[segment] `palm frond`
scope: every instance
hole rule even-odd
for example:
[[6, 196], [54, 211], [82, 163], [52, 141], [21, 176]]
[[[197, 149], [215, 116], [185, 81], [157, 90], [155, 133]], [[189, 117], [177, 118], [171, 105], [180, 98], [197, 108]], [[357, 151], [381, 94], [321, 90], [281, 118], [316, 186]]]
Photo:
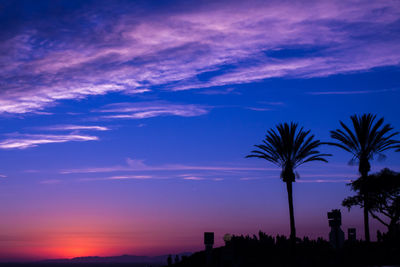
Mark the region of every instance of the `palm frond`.
[[318, 151], [317, 148], [326, 143], [322, 143], [314, 138], [316, 137], [310, 133], [310, 129], [305, 131], [303, 127], [299, 127], [297, 123], [292, 122], [290, 123], [277, 124], [276, 129], [269, 129], [261, 145], [254, 145], [258, 149], [252, 151], [250, 155], [246, 156], [246, 158], [261, 158], [271, 162], [276, 165], [282, 168], [282, 174], [283, 176], [289, 173], [292, 175], [295, 168], [304, 163], [314, 161], [319, 161], [328, 162], [325, 158], [331, 154], [323, 154]]
[[392, 132], [393, 128], [390, 124], [384, 124], [384, 117], [376, 121], [376, 115], [370, 114], [364, 114], [362, 115], [353, 115], [350, 117], [352, 125], [352, 129], [341, 121], [340, 124], [344, 130], [338, 129], [331, 131], [331, 138], [335, 139], [338, 142], [331, 142], [326, 144], [336, 146], [354, 155], [352, 160], [358, 160], [360, 165], [362, 161], [365, 167], [369, 165], [368, 161], [374, 158], [374, 155], [381, 155], [386, 150], [399, 148], [400, 141], [392, 139], [400, 133], [396, 132]]

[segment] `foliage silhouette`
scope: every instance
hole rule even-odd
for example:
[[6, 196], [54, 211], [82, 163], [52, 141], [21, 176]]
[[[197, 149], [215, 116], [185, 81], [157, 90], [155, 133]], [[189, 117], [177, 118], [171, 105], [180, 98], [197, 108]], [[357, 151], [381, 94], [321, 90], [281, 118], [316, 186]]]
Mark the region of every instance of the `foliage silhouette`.
[[282, 168], [281, 177], [287, 188], [290, 219], [290, 237], [294, 245], [296, 238], [296, 231], [293, 207], [292, 184], [295, 180], [296, 176], [294, 172], [295, 168], [305, 163], [313, 161], [319, 161], [328, 162], [325, 158], [326, 156], [330, 156], [330, 154], [322, 154], [316, 150], [322, 143], [318, 140], [314, 140], [314, 135], [310, 135], [310, 130], [306, 131], [302, 127], [298, 129], [298, 124], [291, 122], [290, 124], [286, 123], [277, 125], [276, 130], [272, 129], [268, 130], [262, 145], [254, 145], [259, 149], [251, 151], [252, 154], [245, 157], [248, 158], [252, 158], [252, 157], [264, 159]]
[[[358, 241], [346, 242], [342, 249], [334, 249], [329, 242], [321, 238], [315, 240], [311, 240], [306, 237], [302, 239], [297, 239], [297, 243], [296, 248], [298, 252], [295, 256], [287, 254], [292, 242], [284, 236], [280, 236], [272, 237], [260, 231], [258, 236], [233, 236], [230, 242], [227, 242], [225, 246], [212, 249], [212, 260], [209, 266], [216, 267], [249, 267], [259, 267], [263, 266], [280, 267], [288, 266], [314, 267], [327, 266], [331, 267], [346, 266], [371, 266], [394, 265], [400, 263], [400, 248], [398, 243], [389, 247], [384, 242], [374, 243], [368, 246], [363, 242]], [[178, 264], [174, 264], [175, 267], [202, 267], [206, 266], [206, 255], [205, 251], [201, 251], [181, 260]]]
[[[339, 121], [343, 129], [337, 129], [330, 132], [332, 138], [337, 140], [339, 142], [331, 142], [327, 144], [336, 146], [354, 155], [350, 162], [358, 162], [359, 167], [360, 179], [367, 179], [371, 168], [370, 161], [374, 159], [374, 156], [378, 155], [381, 159], [384, 158], [383, 152], [389, 149], [398, 148], [400, 143], [399, 141], [391, 139], [399, 133], [397, 132], [391, 132], [393, 129], [390, 124], [383, 124], [385, 119], [381, 118], [375, 123], [376, 115], [368, 114], [364, 114], [361, 116], [354, 115], [349, 118], [352, 120], [353, 131], [345, 124], [341, 121]], [[369, 223], [369, 209], [368, 196], [369, 192], [366, 190], [361, 190], [361, 194], [364, 202], [364, 222], [365, 238], [367, 242], [370, 242]]]
[[[369, 213], [373, 218], [377, 220], [388, 228], [387, 238], [394, 238], [399, 235], [400, 221], [400, 173], [397, 173], [386, 168], [375, 174], [368, 176], [368, 179], [360, 179], [350, 184], [353, 191], [359, 192], [354, 196], [346, 198], [341, 204], [349, 209], [353, 206], [357, 206], [364, 207], [363, 197], [360, 192], [365, 191], [369, 191], [369, 202], [370, 206]], [[383, 219], [379, 216], [385, 216], [387, 219]]]

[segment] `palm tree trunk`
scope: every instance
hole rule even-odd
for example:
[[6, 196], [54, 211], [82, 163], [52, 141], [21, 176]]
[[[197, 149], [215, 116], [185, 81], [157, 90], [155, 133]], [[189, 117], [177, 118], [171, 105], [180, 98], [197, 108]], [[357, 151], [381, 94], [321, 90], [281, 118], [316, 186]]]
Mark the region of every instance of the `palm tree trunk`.
[[[364, 208], [363, 212], [364, 218], [364, 223], [365, 241], [370, 244], [370, 240], [369, 221], [369, 200], [368, 189], [364, 188], [361, 192], [363, 196]], [[360, 164], [359, 171], [360, 169], [361, 179], [367, 180], [368, 178], [369, 161], [360, 161]]]
[[368, 244], [370, 241], [369, 221], [369, 203], [368, 194], [366, 191], [364, 194], [364, 223], [365, 239]]
[[293, 204], [292, 181], [287, 181], [286, 183], [288, 195], [289, 210], [290, 218], [290, 238], [293, 245], [294, 246], [296, 239], [296, 231], [295, 226], [294, 211]]

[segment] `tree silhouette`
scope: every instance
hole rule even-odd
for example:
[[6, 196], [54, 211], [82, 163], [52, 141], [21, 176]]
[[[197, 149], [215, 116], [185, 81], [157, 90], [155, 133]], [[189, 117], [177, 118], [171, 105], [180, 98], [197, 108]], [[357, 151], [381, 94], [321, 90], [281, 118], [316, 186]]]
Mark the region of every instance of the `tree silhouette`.
[[[400, 220], [400, 174], [385, 168], [378, 173], [368, 176], [368, 179], [360, 179], [350, 184], [353, 191], [359, 192], [356, 196], [348, 197], [341, 204], [349, 209], [353, 206], [357, 206], [364, 207], [363, 197], [360, 192], [365, 191], [369, 191], [369, 202], [370, 206], [369, 213], [373, 218], [377, 220], [388, 228], [388, 233], [393, 234], [399, 228]], [[386, 220], [382, 219], [381, 216], [385, 216]]]
[[276, 125], [276, 131], [273, 129], [268, 130], [262, 145], [254, 145], [259, 149], [251, 151], [252, 154], [245, 157], [250, 158], [252, 157], [264, 159], [282, 168], [281, 177], [287, 188], [290, 219], [290, 237], [293, 245], [295, 244], [296, 234], [295, 222], [293, 208], [292, 183], [295, 182], [296, 176], [294, 172], [295, 168], [305, 163], [313, 161], [328, 161], [323, 157], [330, 156], [330, 154], [322, 154], [316, 150], [322, 143], [318, 140], [314, 140], [314, 135], [310, 135], [310, 130], [306, 131], [301, 127], [298, 131], [298, 124], [291, 122], [290, 125], [287, 123]]
[[[383, 152], [389, 149], [398, 148], [399, 143], [400, 142], [392, 139], [398, 132], [390, 133], [393, 129], [390, 124], [383, 125], [384, 119], [382, 118], [375, 122], [376, 115], [368, 114], [364, 114], [361, 116], [354, 115], [350, 117], [352, 122], [353, 131], [340, 120], [340, 124], [344, 130], [338, 129], [331, 131], [331, 137], [339, 142], [329, 144], [339, 147], [352, 154], [353, 156], [350, 162], [358, 162], [359, 167], [358, 169], [361, 176], [359, 179], [367, 179], [370, 168], [371, 170], [370, 160], [373, 160], [375, 155], [377, 155], [381, 158], [384, 158]], [[369, 215], [368, 190], [362, 190], [362, 195], [364, 203], [364, 222], [365, 238], [367, 242], [370, 242], [369, 225]]]

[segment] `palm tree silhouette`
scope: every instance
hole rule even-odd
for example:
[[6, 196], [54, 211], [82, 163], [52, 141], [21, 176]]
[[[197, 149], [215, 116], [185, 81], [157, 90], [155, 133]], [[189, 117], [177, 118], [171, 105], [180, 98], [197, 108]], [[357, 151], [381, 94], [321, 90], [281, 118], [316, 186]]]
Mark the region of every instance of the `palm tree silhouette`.
[[296, 176], [294, 172], [295, 168], [305, 163], [313, 161], [320, 161], [327, 162], [324, 156], [330, 156], [330, 154], [322, 154], [316, 150], [322, 143], [318, 140], [314, 140], [314, 135], [309, 135], [311, 130], [305, 131], [302, 126], [297, 132], [298, 124], [291, 122], [290, 125], [287, 123], [277, 125], [276, 128], [277, 132], [273, 129], [268, 130], [262, 145], [254, 145], [260, 150], [254, 150], [245, 158], [249, 158], [253, 157], [267, 160], [282, 168], [281, 175], [282, 180], [286, 183], [288, 198], [290, 218], [290, 238], [294, 246], [296, 238], [296, 231], [293, 207], [292, 184], [295, 180]]
[[[382, 158], [385, 156], [381, 152], [394, 148], [398, 148], [399, 141], [393, 140], [392, 138], [399, 133], [396, 132], [389, 134], [393, 129], [390, 124], [383, 125], [384, 119], [382, 118], [375, 123], [376, 115], [368, 114], [364, 114], [361, 116], [354, 115], [350, 117], [353, 125], [353, 131], [341, 121], [339, 121], [344, 130], [338, 129], [330, 132], [332, 138], [337, 140], [337, 143], [327, 143], [341, 148], [353, 155], [351, 162], [357, 161], [359, 166], [358, 170], [361, 176], [359, 179], [367, 179], [371, 167], [370, 162], [376, 154]], [[370, 243], [369, 223], [369, 219], [368, 215], [369, 211], [368, 198], [368, 191], [360, 192], [363, 196], [364, 200], [364, 220], [365, 240]]]

